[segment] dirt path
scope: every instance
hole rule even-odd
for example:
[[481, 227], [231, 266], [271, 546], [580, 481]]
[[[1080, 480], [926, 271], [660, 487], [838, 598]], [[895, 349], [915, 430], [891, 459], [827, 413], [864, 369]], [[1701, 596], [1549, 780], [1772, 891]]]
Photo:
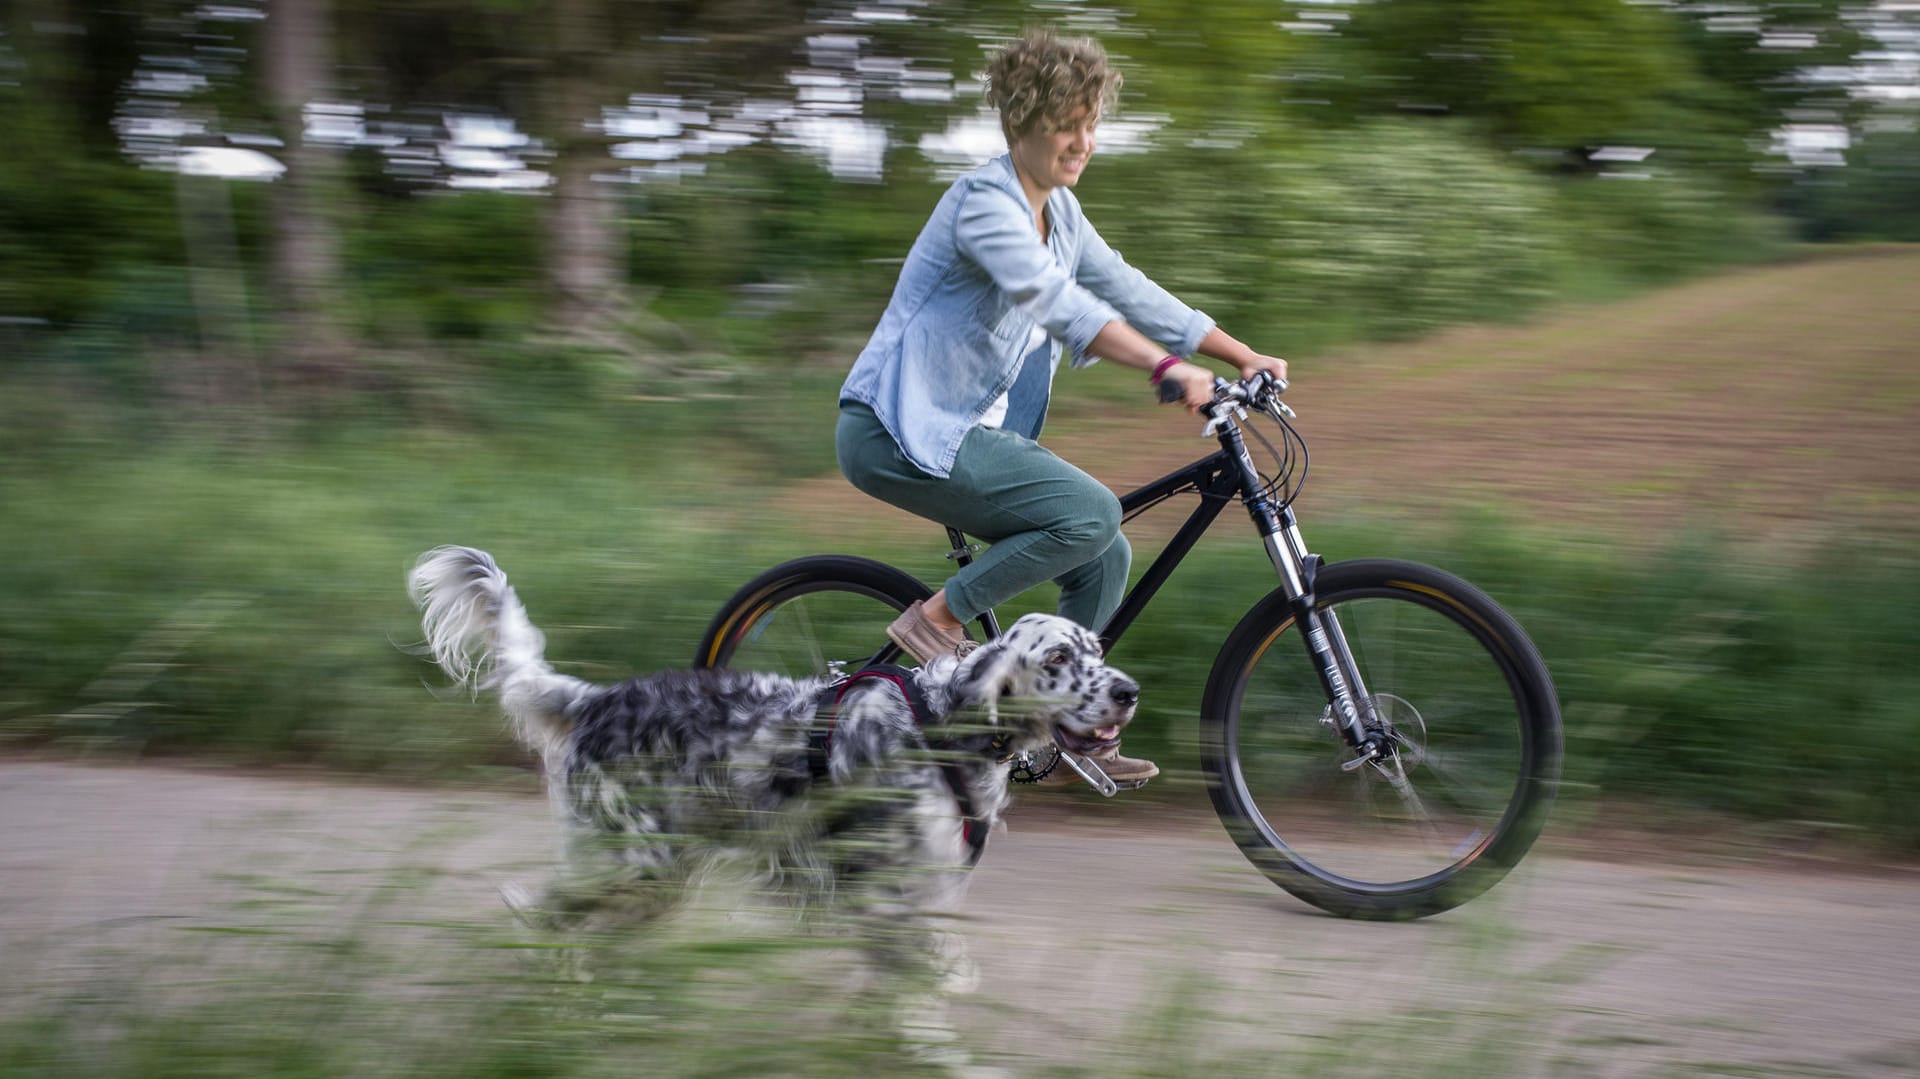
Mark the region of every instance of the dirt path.
[[[1350, 924], [1318, 915], [1274, 889], [1248, 867], [1209, 818], [1183, 814], [1149, 823], [1088, 797], [1030, 794], [977, 873], [968, 929], [985, 983], [960, 1013], [962, 1025], [1019, 1054], [1016, 1071], [1100, 1052], [1104, 1037], [1133, 1037], [1176, 983], [1200, 1009], [1160, 1036], [1242, 1042], [1294, 1062], [1325, 1048], [1369, 1074], [1424, 1075], [1439, 1061], [1478, 1062], [1478, 1073], [1617, 1076], [1696, 1074], [1920, 1075], [1920, 910], [1913, 871], [1807, 869], [1728, 855], [1694, 863], [1598, 860], [1546, 847], [1490, 895], [1455, 913], [1407, 925]], [[184, 771], [0, 762], [0, 961], [13, 1006], [114, 963], [179, 945], [183, 931], [221, 926], [267, 892], [321, 920], [364, 909], [396, 871], [408, 872], [426, 907], [409, 918], [502, 919], [493, 885], [537, 872], [552, 835], [542, 802], [527, 796], [360, 787]]]

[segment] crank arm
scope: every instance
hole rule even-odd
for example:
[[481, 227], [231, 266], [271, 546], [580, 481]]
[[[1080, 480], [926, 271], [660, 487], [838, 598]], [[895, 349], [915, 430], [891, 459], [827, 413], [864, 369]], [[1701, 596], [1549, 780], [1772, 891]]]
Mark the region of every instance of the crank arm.
[[1119, 789], [1115, 782], [1091, 759], [1062, 749], [1059, 757], [1066, 763], [1083, 779], [1105, 797], [1113, 797]]

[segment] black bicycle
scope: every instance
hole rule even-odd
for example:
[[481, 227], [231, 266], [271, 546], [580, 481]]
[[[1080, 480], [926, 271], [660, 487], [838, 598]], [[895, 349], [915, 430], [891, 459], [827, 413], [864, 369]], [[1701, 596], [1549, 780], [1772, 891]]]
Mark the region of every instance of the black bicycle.
[[[1557, 789], [1562, 745], [1558, 698], [1539, 652], [1515, 620], [1472, 584], [1429, 566], [1384, 558], [1325, 563], [1305, 546], [1292, 507], [1309, 467], [1306, 446], [1280, 396], [1286, 383], [1262, 374], [1241, 382], [1216, 379], [1205, 434], [1218, 439], [1219, 451], [1121, 497], [1124, 520], [1181, 494], [1197, 493], [1200, 503], [1125, 598], [1101, 636], [1109, 652], [1228, 503], [1246, 507], [1280, 581], [1229, 633], [1211, 669], [1200, 710], [1203, 764], [1216, 810], [1239, 847], [1260, 870], [1291, 894], [1338, 916], [1401, 920], [1452, 909], [1498, 882], [1535, 842]], [[901, 609], [932, 594], [930, 586], [893, 566], [859, 556], [821, 555], [788, 561], [758, 576], [729, 599], [702, 639], [695, 666], [764, 669], [799, 677], [842, 674], [899, 656], [883, 629]], [[1106, 794], [1116, 789], [1094, 763], [1061, 752], [1060, 757]], [[964, 565], [978, 549], [950, 527], [951, 558]], [[1030, 759], [1014, 762], [1015, 777], [1030, 778], [1055, 762]], [[1279, 445], [1247, 418], [1252, 412], [1278, 425]], [[991, 638], [999, 628], [990, 611], [976, 622], [980, 633]], [[1262, 445], [1271, 471], [1257, 465], [1246, 436]]]

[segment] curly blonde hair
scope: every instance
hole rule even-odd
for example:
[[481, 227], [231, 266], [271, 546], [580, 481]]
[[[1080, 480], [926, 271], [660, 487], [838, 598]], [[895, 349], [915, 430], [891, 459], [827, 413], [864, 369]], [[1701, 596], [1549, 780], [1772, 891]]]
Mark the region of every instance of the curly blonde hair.
[[1030, 29], [995, 54], [988, 68], [986, 101], [999, 109], [1002, 127], [1009, 140], [1037, 129], [1047, 133], [1065, 128], [1071, 116], [1084, 107], [1096, 116], [1113, 105], [1122, 81], [1121, 73], [1109, 66], [1104, 49], [1091, 39], [1061, 39], [1048, 29]]

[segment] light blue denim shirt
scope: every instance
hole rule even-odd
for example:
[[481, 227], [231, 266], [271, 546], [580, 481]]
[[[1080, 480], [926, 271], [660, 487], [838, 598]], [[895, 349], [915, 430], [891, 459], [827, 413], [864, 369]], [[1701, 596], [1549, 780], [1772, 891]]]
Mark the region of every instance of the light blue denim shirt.
[[[1004, 155], [958, 179], [943, 196], [907, 256], [888, 307], [841, 389], [840, 398], [869, 405], [912, 463], [934, 476], [949, 476], [964, 437], [1016, 377], [1024, 345], [1036, 323], [1069, 350], [1076, 368], [1097, 361], [1085, 349], [1108, 322], [1120, 319], [1179, 355], [1190, 356], [1215, 323], [1205, 315], [1187, 306], [1124, 261], [1096, 232], [1069, 188], [1055, 187], [1046, 203], [1051, 232], [1044, 246], [1009, 157]], [[1057, 345], [1048, 362], [1058, 365]]]

